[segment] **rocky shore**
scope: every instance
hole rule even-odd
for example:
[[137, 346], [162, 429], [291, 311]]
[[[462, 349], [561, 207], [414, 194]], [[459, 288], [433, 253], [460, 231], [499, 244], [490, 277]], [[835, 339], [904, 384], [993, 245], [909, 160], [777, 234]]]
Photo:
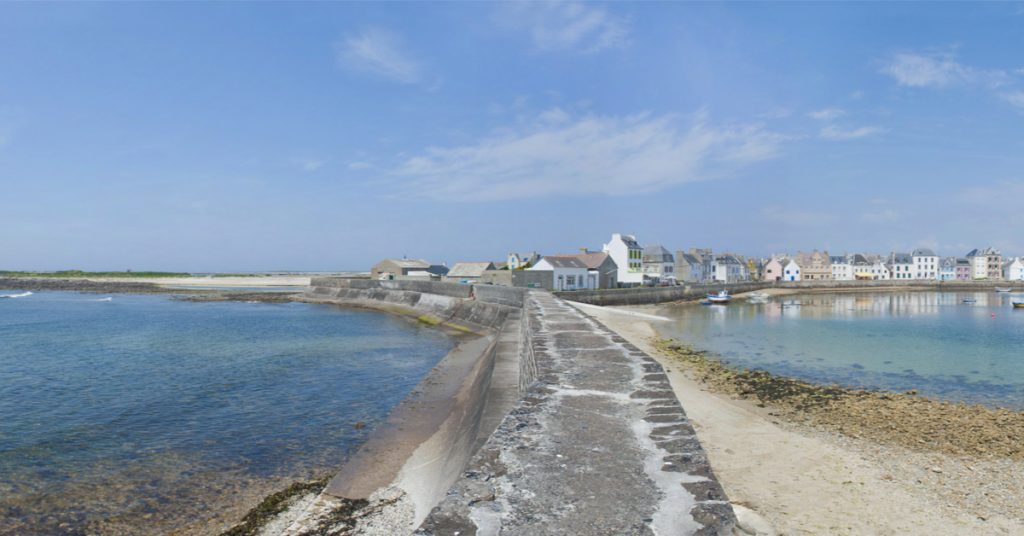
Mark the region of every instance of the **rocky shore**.
[[0, 289], [13, 289], [35, 291], [63, 291], [101, 293], [134, 293], [141, 294], [180, 293], [180, 290], [169, 289], [153, 283], [143, 282], [128, 282], [100, 281], [85, 279], [71, 278], [67, 279], [19, 277], [17, 278], [0, 278]]
[[942, 401], [917, 396], [915, 392], [893, 393], [821, 385], [771, 374], [764, 371], [735, 368], [676, 341], [660, 340], [655, 344], [661, 352], [687, 367], [698, 380], [721, 392], [756, 401], [761, 407], [769, 407], [774, 415], [793, 421], [809, 424], [856, 438], [864, 438], [926, 452], [939, 452], [952, 455], [1024, 460], [1024, 412]]

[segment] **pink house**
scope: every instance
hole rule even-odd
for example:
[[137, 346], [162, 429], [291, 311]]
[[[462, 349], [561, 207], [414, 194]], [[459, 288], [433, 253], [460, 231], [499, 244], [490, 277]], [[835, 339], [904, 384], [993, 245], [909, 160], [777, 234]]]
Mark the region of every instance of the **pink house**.
[[784, 259], [778, 258], [773, 258], [765, 265], [762, 280], [765, 281], [779, 281], [783, 279]]

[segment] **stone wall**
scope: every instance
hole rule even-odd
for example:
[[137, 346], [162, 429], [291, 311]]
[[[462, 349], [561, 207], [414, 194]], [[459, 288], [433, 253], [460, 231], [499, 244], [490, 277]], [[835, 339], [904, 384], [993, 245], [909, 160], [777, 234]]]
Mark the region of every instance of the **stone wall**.
[[698, 285], [685, 285], [665, 287], [642, 287], [615, 289], [589, 290], [560, 292], [554, 293], [559, 297], [567, 300], [595, 305], [604, 306], [640, 305], [685, 300], [698, 299], [710, 293], [716, 293], [726, 288], [733, 293], [748, 292], [774, 286], [770, 283], [756, 282], [747, 283]]
[[515, 287], [533, 288], [547, 290], [551, 290], [553, 285], [553, 272], [549, 270], [487, 270], [482, 276], [479, 282], [483, 284], [488, 284]]

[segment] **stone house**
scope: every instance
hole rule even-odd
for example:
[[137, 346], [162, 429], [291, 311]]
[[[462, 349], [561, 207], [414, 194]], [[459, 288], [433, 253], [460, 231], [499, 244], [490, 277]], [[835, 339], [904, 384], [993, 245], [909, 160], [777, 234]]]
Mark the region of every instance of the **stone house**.
[[448, 268], [443, 265], [435, 265], [421, 259], [384, 259], [373, 266], [370, 271], [371, 279], [375, 280], [386, 279], [415, 279], [419, 278], [438, 279], [448, 273]]
[[832, 274], [830, 257], [827, 252], [820, 252], [816, 250], [811, 253], [798, 253], [796, 260], [801, 269], [801, 280], [812, 280], [816, 281], [825, 280], [832, 280]]
[[1003, 262], [1000, 252], [990, 247], [983, 249], [974, 249], [966, 255], [967, 259], [971, 262], [972, 270], [972, 278], [977, 279], [1000, 280], [1003, 276]]
[[460, 262], [453, 265], [446, 275], [442, 279], [443, 281], [461, 283], [474, 283], [479, 281], [486, 271], [491, 270], [495, 270], [495, 265], [491, 262]]
[[525, 270], [530, 271], [550, 271], [552, 275], [552, 288], [556, 291], [569, 291], [595, 288], [597, 281], [591, 280], [588, 266], [581, 260], [574, 256], [544, 256], [534, 265]]
[[674, 271], [675, 261], [674, 256], [666, 249], [659, 245], [644, 247], [642, 258], [642, 269], [645, 282], [673, 282], [676, 278]]

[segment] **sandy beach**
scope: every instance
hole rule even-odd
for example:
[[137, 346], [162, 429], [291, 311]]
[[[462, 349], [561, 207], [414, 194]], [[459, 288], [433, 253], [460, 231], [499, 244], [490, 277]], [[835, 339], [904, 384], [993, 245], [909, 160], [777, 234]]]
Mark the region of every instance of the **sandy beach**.
[[608, 308], [580, 305], [581, 309], [661, 361], [710, 458], [711, 464], [735, 508], [743, 526], [753, 534], [817, 535], [956, 534], [1024, 534], [1024, 464], [1019, 457], [951, 455], [924, 442], [916, 449], [812, 424], [774, 406], [727, 393], [701, 381], [687, 363], [660, 349], [651, 308]]

